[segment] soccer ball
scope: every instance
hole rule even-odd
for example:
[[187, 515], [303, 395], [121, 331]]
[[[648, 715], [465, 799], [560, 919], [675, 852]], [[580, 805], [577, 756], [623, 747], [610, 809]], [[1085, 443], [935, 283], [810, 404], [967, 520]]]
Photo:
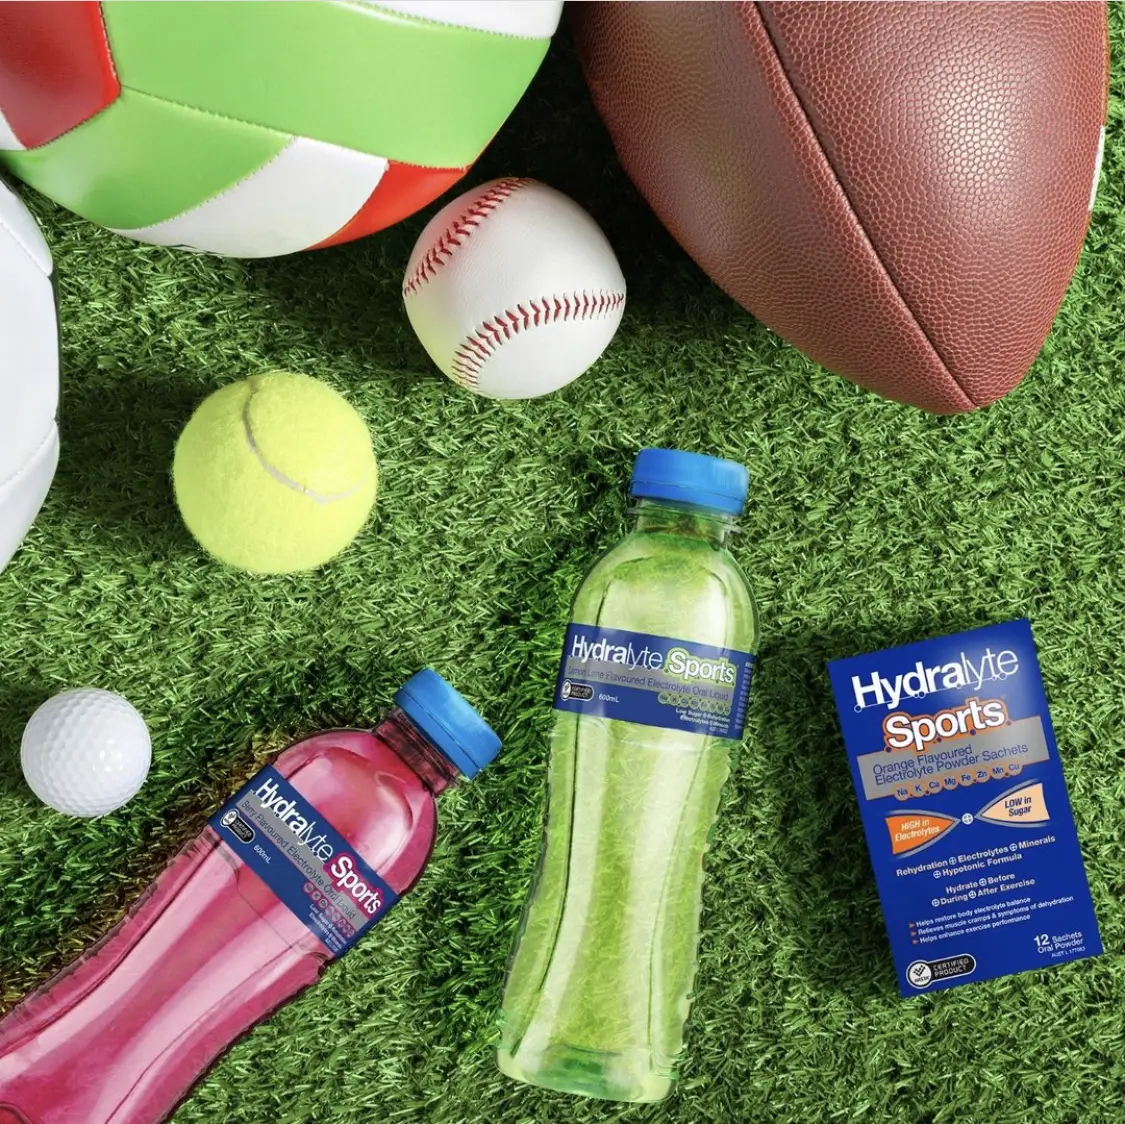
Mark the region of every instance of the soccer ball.
[[33, 218], [15, 195], [0, 182], [0, 572], [4, 569], [36, 516], [50, 486], [58, 460], [59, 442], [55, 418], [58, 404], [58, 338], [50, 252]]
[[319, 0], [303, 3], [275, 2], [141, 3], [107, 0], [100, 3], [2, 3], [0, 11], [0, 160], [25, 181], [87, 219], [139, 240], [238, 257], [266, 257], [341, 243], [384, 228], [432, 201], [463, 175], [507, 117], [536, 72], [560, 17], [562, 0]]

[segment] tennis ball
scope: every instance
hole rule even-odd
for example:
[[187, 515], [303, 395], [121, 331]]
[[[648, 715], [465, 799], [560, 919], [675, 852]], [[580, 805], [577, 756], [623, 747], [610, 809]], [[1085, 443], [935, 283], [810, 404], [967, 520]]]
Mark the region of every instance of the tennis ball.
[[203, 401], [185, 427], [174, 450], [173, 477], [176, 499], [187, 527], [205, 550], [222, 562], [254, 573], [284, 573], [317, 568], [350, 544], [369, 517], [377, 493], [378, 471], [367, 426], [351, 405], [328, 385], [308, 376], [273, 371], [223, 387]]

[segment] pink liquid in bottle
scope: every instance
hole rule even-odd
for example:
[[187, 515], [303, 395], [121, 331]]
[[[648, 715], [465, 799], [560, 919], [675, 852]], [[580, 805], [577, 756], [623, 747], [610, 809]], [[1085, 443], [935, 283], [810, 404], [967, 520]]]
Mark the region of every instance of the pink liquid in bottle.
[[429, 668], [415, 675], [396, 696], [396, 706], [373, 731], [341, 730], [319, 734], [291, 746], [251, 781], [168, 866], [114, 930], [0, 1021], [0, 1124], [159, 1124], [232, 1043], [314, 982], [344, 950], [417, 882], [432, 851], [436, 825], [435, 797], [459, 776], [471, 777], [498, 753], [500, 741], [468, 703]]

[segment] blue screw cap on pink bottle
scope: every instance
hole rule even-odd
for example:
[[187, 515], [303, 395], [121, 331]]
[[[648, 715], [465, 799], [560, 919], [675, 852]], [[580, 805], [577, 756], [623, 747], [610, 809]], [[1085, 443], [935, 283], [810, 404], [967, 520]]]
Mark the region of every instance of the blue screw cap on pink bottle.
[[395, 702], [453, 763], [465, 779], [472, 779], [497, 756], [501, 748], [501, 740], [466, 699], [432, 668], [426, 668], [413, 675], [395, 695]]

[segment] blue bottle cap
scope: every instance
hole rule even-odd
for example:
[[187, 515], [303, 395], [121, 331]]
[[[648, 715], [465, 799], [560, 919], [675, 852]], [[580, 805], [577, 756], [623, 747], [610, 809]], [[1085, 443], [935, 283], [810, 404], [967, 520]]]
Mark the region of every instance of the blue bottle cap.
[[466, 779], [471, 779], [497, 756], [503, 743], [474, 707], [433, 668], [425, 668], [411, 677], [395, 695], [395, 704], [402, 709], [436, 747], [444, 754]]
[[680, 450], [656, 448], [647, 448], [640, 451], [636, 459], [629, 493], [635, 497], [670, 501], [688, 504], [730, 515], [738, 515], [743, 511], [748, 493], [749, 471], [742, 465], [732, 461]]

